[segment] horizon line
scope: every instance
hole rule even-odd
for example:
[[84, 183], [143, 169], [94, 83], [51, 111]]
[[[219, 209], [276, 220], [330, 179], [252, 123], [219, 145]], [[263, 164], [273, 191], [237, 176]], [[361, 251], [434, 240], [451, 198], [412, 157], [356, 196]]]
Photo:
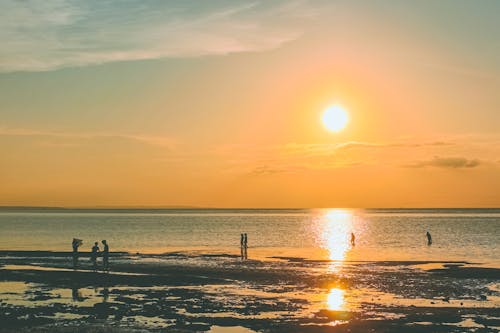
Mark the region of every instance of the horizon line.
[[474, 207], [470, 206], [466, 207], [387, 207], [214, 207], [202, 206], [180, 205], [152, 206], [42, 206], [20, 205], [0, 205], [0, 210], [6, 210], [10, 209], [15, 210], [33, 210], [37, 209], [44, 210], [302, 210], [325, 209], [365, 209], [369, 210], [384, 209], [390, 210], [403, 209], [409, 210], [416, 209], [440, 209], [444, 210], [459, 209], [500, 209], [500, 207]]

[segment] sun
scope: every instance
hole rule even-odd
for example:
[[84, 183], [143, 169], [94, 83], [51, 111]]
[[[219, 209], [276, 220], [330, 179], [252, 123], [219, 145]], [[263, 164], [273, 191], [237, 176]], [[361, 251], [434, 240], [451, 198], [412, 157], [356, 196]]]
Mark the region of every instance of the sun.
[[338, 105], [332, 105], [327, 108], [324, 112], [322, 117], [322, 121], [325, 127], [329, 130], [334, 132], [338, 132], [345, 128], [349, 120], [348, 114], [342, 106]]

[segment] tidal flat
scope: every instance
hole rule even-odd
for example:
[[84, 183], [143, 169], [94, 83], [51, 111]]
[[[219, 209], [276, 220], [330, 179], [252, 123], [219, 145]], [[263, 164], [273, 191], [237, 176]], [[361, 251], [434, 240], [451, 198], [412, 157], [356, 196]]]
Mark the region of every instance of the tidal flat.
[[312, 260], [296, 257], [276, 257], [265, 260], [242, 260], [235, 255], [188, 253], [142, 254], [112, 253], [110, 273], [92, 271], [89, 259], [82, 256], [78, 270], [72, 270], [70, 252], [2, 251], [0, 255], [0, 332], [241, 332], [497, 332], [500, 328], [500, 268], [482, 267], [481, 263], [424, 261], [346, 261]]

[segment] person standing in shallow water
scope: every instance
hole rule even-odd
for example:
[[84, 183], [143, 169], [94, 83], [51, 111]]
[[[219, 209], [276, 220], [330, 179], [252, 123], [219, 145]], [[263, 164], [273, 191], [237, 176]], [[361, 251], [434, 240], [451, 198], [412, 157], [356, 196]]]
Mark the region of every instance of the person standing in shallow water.
[[244, 257], [244, 234], [242, 234], [244, 233], [240, 234], [240, 248], [241, 258], [243, 261]]
[[246, 232], [244, 235], [243, 242], [244, 254], [244, 258], [245, 260], [248, 259], [248, 255], [247, 251], [248, 247], [248, 240]]
[[99, 251], [98, 242], [95, 242], [93, 248], [92, 246], [91, 257], [91, 261], [93, 265], [93, 271], [97, 271], [97, 259]]
[[78, 265], [79, 254], [78, 253], [78, 248], [83, 244], [82, 240], [74, 238], [73, 237], [72, 245], [72, 249], [73, 249], [72, 253], [73, 263], [73, 269], [77, 269]]
[[109, 272], [109, 247], [106, 240], [102, 240], [103, 248], [102, 254], [103, 260], [103, 271], [105, 271]]
[[353, 232], [351, 232], [351, 238], [350, 242], [351, 240], [351, 244], [354, 248], [355, 244], [355, 236]]
[[427, 242], [428, 240], [427, 245], [431, 245], [432, 243], [432, 238], [430, 233], [429, 232], [429, 231], [426, 232]]

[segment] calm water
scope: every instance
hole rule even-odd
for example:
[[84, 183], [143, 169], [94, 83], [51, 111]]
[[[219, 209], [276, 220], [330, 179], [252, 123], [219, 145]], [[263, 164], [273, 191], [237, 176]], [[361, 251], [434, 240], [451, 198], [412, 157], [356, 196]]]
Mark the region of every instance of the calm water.
[[[273, 256], [296, 256], [314, 259], [351, 260], [460, 260], [484, 263], [500, 267], [500, 209], [478, 210], [354, 210], [333, 209], [329, 210], [168, 210], [44, 211], [0, 212], [0, 250], [39, 250], [70, 251], [72, 237], [84, 239], [83, 251], [88, 251], [94, 241], [107, 239], [112, 251], [125, 251], [147, 253], [162, 253], [172, 251], [187, 251], [205, 253], [223, 253], [238, 254], [240, 233], [245, 232], [249, 235], [249, 257], [262, 258]], [[434, 241], [433, 246], [427, 246], [425, 233], [429, 229]], [[356, 235], [356, 246], [352, 247], [349, 240], [351, 231]]]

